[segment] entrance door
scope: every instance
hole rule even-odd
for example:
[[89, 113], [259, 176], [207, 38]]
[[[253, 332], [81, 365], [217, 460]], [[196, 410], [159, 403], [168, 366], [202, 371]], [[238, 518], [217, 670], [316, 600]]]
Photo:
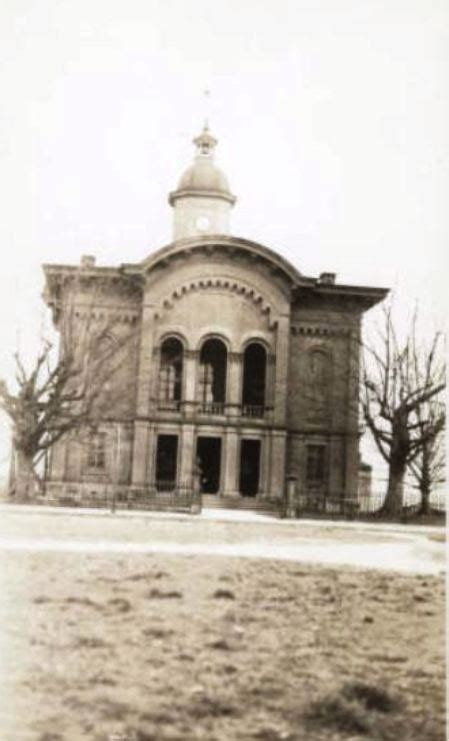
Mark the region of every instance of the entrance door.
[[156, 487], [158, 491], [171, 491], [176, 487], [178, 438], [176, 435], [158, 435], [157, 441], [156, 462]]
[[221, 449], [221, 438], [213, 437], [198, 437], [197, 444], [197, 456], [202, 473], [201, 476], [201, 493], [215, 494], [219, 491], [220, 485]]
[[260, 456], [261, 444], [260, 440], [247, 440], [243, 439], [241, 443], [240, 466], [240, 493], [244, 496], [254, 496], [258, 493], [260, 469]]

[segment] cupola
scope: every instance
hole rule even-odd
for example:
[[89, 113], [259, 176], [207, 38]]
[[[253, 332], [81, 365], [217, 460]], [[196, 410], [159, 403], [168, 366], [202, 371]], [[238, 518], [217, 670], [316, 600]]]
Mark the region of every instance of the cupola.
[[214, 162], [214, 151], [218, 140], [210, 133], [207, 123], [200, 134], [193, 141], [197, 151], [193, 162], [181, 176], [177, 189], [169, 194], [169, 203], [174, 208], [173, 236], [174, 240], [201, 235], [214, 234], [229, 234], [230, 211], [236, 200], [235, 196], [231, 193], [226, 176]]

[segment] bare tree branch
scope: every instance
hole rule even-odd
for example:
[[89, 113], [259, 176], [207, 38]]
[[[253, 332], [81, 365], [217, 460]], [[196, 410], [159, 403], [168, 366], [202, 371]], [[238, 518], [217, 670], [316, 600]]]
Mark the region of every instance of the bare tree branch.
[[11, 419], [13, 430], [13, 447], [20, 460], [24, 476], [39, 481], [37, 466], [45, 454], [67, 433], [97, 424], [99, 419], [105, 419], [114, 414], [115, 405], [126, 393], [123, 371], [131, 354], [128, 350], [137, 335], [137, 327], [129, 328], [121, 332], [114, 317], [106, 313], [106, 319], [94, 319], [92, 307], [88, 306], [75, 327], [73, 311], [67, 310], [69, 316], [66, 326], [59, 327], [61, 334], [59, 357], [56, 357], [56, 349], [48, 340], [44, 340], [32, 367], [28, 370], [19, 353], [15, 353], [17, 391], [9, 390], [7, 384], [0, 379], [0, 407]]
[[429, 342], [417, 340], [418, 310], [416, 306], [407, 337], [401, 343], [393, 322], [392, 303], [384, 307], [384, 327], [371, 341], [364, 344], [362, 388], [362, 410], [365, 422], [373, 437], [378, 450], [389, 466], [389, 477], [387, 494], [384, 506], [385, 510], [392, 514], [398, 513], [402, 506], [402, 489], [407, 466], [416, 474], [426, 466], [425, 480], [428, 489], [433, 480], [428, 468], [445, 425], [444, 408], [439, 399], [446, 385], [441, 332], [436, 332]]

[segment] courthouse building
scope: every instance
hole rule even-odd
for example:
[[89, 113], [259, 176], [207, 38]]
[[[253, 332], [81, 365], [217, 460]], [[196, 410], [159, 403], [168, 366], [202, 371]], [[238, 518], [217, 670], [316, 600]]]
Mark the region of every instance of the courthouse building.
[[173, 212], [173, 241], [137, 263], [105, 267], [96, 265], [94, 257], [83, 256], [78, 266], [46, 264], [46, 301], [52, 309], [56, 327], [70, 326], [74, 337], [84, 322], [111, 323], [111, 343], [130, 335], [125, 366], [112, 380], [116, 402], [90, 433], [87, 445], [78, 435], [64, 438], [52, 450], [48, 468], [48, 487], [51, 492], [101, 492], [112, 483], [127, 493], [190, 489], [197, 466], [201, 471], [202, 493], [221, 498], [284, 498], [288, 479], [295, 476], [297, 492], [324, 499], [354, 497], [358, 489], [359, 454], [358, 371], [360, 327], [363, 313], [386, 296], [385, 289], [338, 284], [332, 272], [311, 278], [267, 246], [231, 235], [230, 216], [236, 200], [225, 176], [213, 161], [217, 142], [206, 126], [195, 141], [196, 155], [167, 199]]

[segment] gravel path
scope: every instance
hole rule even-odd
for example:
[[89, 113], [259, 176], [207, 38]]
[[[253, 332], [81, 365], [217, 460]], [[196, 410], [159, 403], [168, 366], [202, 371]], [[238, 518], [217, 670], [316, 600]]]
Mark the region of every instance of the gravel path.
[[364, 523], [315, 523], [300, 521], [267, 520], [260, 517], [241, 517], [241, 513], [232, 513], [233, 517], [224, 518], [211, 513], [200, 517], [174, 516], [141, 512], [134, 517], [93, 512], [87, 517], [76, 512], [64, 514], [30, 508], [16, 508], [9, 510], [3, 508], [0, 524], [0, 550], [95, 553], [163, 553], [177, 555], [207, 555], [272, 559], [418, 574], [439, 574], [445, 571], [445, 547], [442, 528], [410, 528], [402, 526], [368, 525]]

